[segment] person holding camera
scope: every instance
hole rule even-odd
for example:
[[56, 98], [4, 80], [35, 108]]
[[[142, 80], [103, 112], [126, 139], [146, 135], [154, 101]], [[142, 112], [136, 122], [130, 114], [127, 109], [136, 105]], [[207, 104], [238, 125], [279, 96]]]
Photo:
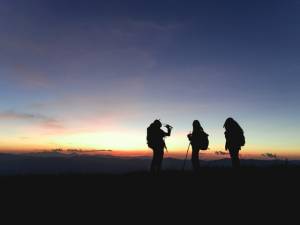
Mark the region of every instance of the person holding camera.
[[164, 150], [166, 146], [164, 139], [166, 136], [170, 136], [171, 134], [172, 127], [169, 125], [165, 125], [166, 129], [167, 127], [167, 132], [161, 129], [162, 125], [162, 124], [159, 120], [155, 120], [147, 129], [147, 143], [149, 147], [153, 150], [153, 156], [150, 170], [152, 174], [159, 174], [160, 170], [161, 170], [161, 166], [164, 154]]

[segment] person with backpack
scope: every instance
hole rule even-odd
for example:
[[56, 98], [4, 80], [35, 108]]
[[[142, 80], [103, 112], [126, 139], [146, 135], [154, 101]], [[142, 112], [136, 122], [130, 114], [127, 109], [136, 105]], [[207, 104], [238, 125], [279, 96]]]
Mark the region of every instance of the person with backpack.
[[147, 141], [148, 147], [152, 149], [153, 151], [153, 157], [150, 170], [152, 174], [159, 174], [160, 170], [161, 170], [161, 166], [164, 154], [164, 150], [166, 146], [164, 139], [166, 136], [170, 136], [171, 134], [172, 127], [169, 125], [164, 126], [166, 127], [168, 131], [166, 132], [160, 128], [163, 126], [160, 120], [155, 120], [147, 129]]
[[194, 120], [192, 126], [193, 124], [193, 132], [188, 134], [187, 136], [189, 140], [192, 147], [192, 155], [191, 160], [194, 172], [199, 172], [200, 167], [199, 160], [199, 151], [202, 150], [207, 150], [208, 148], [209, 143], [208, 136], [210, 136], [206, 133], [204, 131], [199, 121], [198, 120]]
[[244, 132], [243, 130], [237, 122], [232, 118], [227, 118], [224, 124], [225, 132], [225, 140], [226, 138], [225, 150], [229, 150], [230, 155], [232, 163], [232, 167], [235, 168], [240, 168], [239, 152], [241, 149], [241, 147], [245, 145], [245, 141]]

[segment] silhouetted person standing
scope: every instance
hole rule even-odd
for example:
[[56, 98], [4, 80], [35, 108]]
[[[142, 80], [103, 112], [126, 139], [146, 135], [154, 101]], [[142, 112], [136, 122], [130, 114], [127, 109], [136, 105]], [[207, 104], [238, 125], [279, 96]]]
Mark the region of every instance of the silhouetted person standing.
[[209, 142], [208, 139], [208, 134], [205, 133], [199, 121], [198, 120], [194, 120], [193, 123], [193, 132], [187, 135], [192, 147], [192, 155], [191, 160], [194, 172], [199, 172], [200, 167], [199, 162], [199, 151], [202, 150], [207, 150]]
[[245, 146], [245, 139], [243, 130], [240, 126], [234, 119], [230, 118], [228, 118], [225, 122], [224, 127], [226, 131], [225, 132], [225, 136], [226, 140], [225, 149], [230, 151], [229, 152], [231, 157], [232, 163], [233, 168], [240, 168], [239, 151], [241, 150], [241, 146]]
[[166, 125], [168, 132], [166, 132], [161, 129], [162, 125], [160, 121], [159, 120], [155, 120], [147, 129], [147, 143], [149, 147], [153, 150], [153, 158], [151, 164], [151, 173], [156, 174], [160, 173], [164, 152], [164, 148], [166, 148], [164, 137], [169, 136], [171, 135], [171, 131], [172, 127], [168, 125]]

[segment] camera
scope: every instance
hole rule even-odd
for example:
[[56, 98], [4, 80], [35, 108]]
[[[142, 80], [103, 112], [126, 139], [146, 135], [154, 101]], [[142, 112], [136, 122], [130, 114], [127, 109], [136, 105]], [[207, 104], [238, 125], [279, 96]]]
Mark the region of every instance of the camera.
[[166, 124], [165, 127], [169, 129], [170, 129], [174, 128], [168, 124]]

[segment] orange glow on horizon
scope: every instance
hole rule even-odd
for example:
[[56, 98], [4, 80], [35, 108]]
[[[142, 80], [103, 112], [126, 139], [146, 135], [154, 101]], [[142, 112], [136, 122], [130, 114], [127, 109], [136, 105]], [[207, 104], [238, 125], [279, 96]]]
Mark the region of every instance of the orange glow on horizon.
[[[11, 147], [0, 147], [0, 152], [5, 153], [15, 153], [38, 152], [44, 152], [42, 151], [48, 152], [53, 151], [57, 149], [60, 149], [62, 153], [78, 152], [82, 154], [101, 155], [108, 155], [118, 157], [152, 157], [152, 149], [119, 150], [121, 149], [104, 150], [106, 149], [101, 150], [85, 148], [50, 148], [36, 147], [38, 146], [33, 147], [27, 146], [23, 148]], [[228, 151], [214, 149], [210, 149], [206, 151], [200, 151], [200, 159], [208, 160], [224, 158], [229, 158]], [[267, 159], [263, 157], [261, 151], [246, 149], [248, 150], [240, 150], [240, 158], [251, 159], [249, 158], [262, 159]], [[166, 150], [163, 157], [167, 158], [169, 157], [174, 158], [185, 158], [187, 149], [179, 149], [175, 150], [171, 149], [168, 149], [168, 153]], [[293, 151], [284, 152], [270, 151], [266, 151], [263, 153], [269, 153], [276, 154], [280, 160], [285, 158], [292, 159], [300, 159], [300, 156]], [[218, 155], [215, 153], [220, 151], [226, 154]], [[188, 158], [192, 157], [191, 156], [191, 148], [189, 151]]]

